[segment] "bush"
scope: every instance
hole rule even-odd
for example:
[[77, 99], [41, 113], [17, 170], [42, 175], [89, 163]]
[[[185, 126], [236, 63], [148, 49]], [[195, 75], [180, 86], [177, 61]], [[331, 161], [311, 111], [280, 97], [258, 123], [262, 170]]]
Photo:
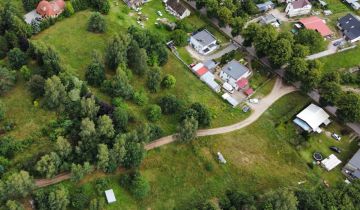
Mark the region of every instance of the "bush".
[[160, 106], [156, 105], [151, 105], [148, 109], [146, 114], [148, 119], [149, 120], [153, 122], [154, 122], [160, 119], [161, 117], [162, 111]]
[[24, 79], [24, 80], [28, 81], [31, 77], [32, 76], [32, 72], [31, 69], [30, 69], [26, 66], [22, 66], [20, 70], [20, 72], [22, 76]]
[[7, 92], [15, 85], [16, 79], [16, 72], [8, 69], [8, 68], [0, 66], [0, 95], [1, 95]]
[[12, 69], [16, 69], [17, 70], [21, 68], [21, 67], [27, 63], [27, 55], [18, 48], [13, 48], [15, 49], [10, 50], [8, 54], [8, 58], [9, 64]]
[[174, 88], [176, 83], [176, 80], [174, 76], [169, 74], [167, 74], [163, 79], [161, 83], [162, 87], [170, 89], [170, 88]]
[[31, 94], [33, 98], [38, 98], [43, 96], [45, 92], [44, 85], [45, 87], [45, 80], [42, 76], [38, 75], [33, 75], [30, 79], [27, 84], [28, 89]]
[[148, 98], [146, 94], [143, 90], [141, 90], [136, 92], [135, 91], [133, 99], [136, 104], [142, 106], [146, 104], [147, 104], [148, 100]]
[[91, 16], [88, 23], [88, 31], [90, 31], [96, 33], [102, 33], [106, 31], [106, 24], [105, 20], [100, 13], [96, 12], [91, 15]]
[[133, 196], [137, 199], [141, 199], [145, 197], [146, 197], [150, 190], [150, 186], [147, 180], [138, 172], [134, 172], [134, 173], [122, 175], [120, 179], [120, 184], [124, 187], [128, 189]]
[[181, 47], [183, 47], [187, 45], [188, 43], [188, 36], [186, 32], [180, 29], [175, 30], [172, 34], [171, 37], [174, 42], [175, 45]]
[[67, 0], [66, 5], [63, 15], [64, 14], [65, 17], [68, 17], [74, 14], [75, 12], [74, 8], [71, 2], [72, 1], [68, 1]]
[[180, 101], [176, 98], [177, 97], [173, 95], [169, 95], [161, 98], [158, 103], [161, 108], [162, 112], [165, 114], [173, 114], [180, 110]]
[[0, 121], [4, 120], [5, 116], [5, 107], [3, 103], [2, 102], [1, 100], [0, 102]]

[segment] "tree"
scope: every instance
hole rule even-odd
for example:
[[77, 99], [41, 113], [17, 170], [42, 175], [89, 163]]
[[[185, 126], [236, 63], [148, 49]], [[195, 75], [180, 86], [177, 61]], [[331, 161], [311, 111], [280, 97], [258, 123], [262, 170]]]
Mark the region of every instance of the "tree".
[[130, 84], [128, 80], [127, 76], [124, 71], [118, 70], [116, 76], [115, 76], [109, 80], [104, 81], [102, 88], [110, 95], [114, 97], [118, 97], [120, 96], [124, 98], [125, 99], [129, 99], [133, 97], [134, 92], [133, 88]]
[[61, 164], [61, 160], [59, 156], [54, 152], [50, 152], [52, 153], [42, 156], [41, 158], [36, 164], [35, 168], [39, 173], [43, 175], [47, 178], [51, 178], [55, 176], [58, 172], [59, 168]]
[[16, 80], [16, 72], [8, 69], [8, 68], [0, 66], [0, 95], [2, 95], [9, 91], [15, 84]]
[[267, 25], [262, 27], [261, 27], [259, 31], [256, 34], [254, 38], [254, 42], [253, 43], [256, 50], [257, 54], [261, 56], [266, 55], [271, 55], [272, 45], [276, 40], [277, 36], [277, 32], [274, 27], [270, 26], [272, 25]]
[[101, 57], [98, 52], [94, 51], [92, 56], [92, 60], [91, 64], [87, 67], [85, 74], [86, 81], [91, 85], [96, 86], [100, 86], [105, 79], [105, 68], [101, 60]]
[[36, 7], [39, 2], [38, 0], [22, 0], [24, 8], [27, 12], [33, 10], [35, 7], [36, 9]]
[[111, 164], [115, 164], [117, 166], [121, 165], [124, 161], [124, 160], [126, 153], [125, 143], [125, 139], [121, 136], [116, 139], [116, 140], [111, 151], [110, 152], [111, 160]]
[[235, 37], [239, 35], [240, 35], [241, 31], [243, 28], [246, 22], [246, 20], [242, 17], [238, 17], [240, 16], [233, 18], [231, 25], [232, 29], [231, 34], [234, 38]]
[[306, 46], [299, 44], [295, 44], [293, 47], [293, 57], [295, 57], [304, 58], [310, 54], [310, 50], [308, 46]]
[[75, 11], [71, 1], [67, 1], [65, 7], [64, 11], [64, 15], [67, 17], [69, 17], [75, 13]]
[[318, 32], [314, 30], [304, 29], [305, 30], [300, 30], [296, 37], [295, 38], [296, 42], [298, 43], [309, 47], [311, 53], [314, 53], [319, 52], [325, 50], [327, 46], [326, 42], [322, 36]]
[[32, 70], [30, 69], [25, 65], [26, 66], [23, 66], [21, 67], [20, 72], [25, 81], [29, 81], [30, 77], [31, 79], [32, 74]]
[[9, 210], [24, 210], [23, 206], [18, 202], [13, 200], [8, 200], [6, 203], [6, 209]]
[[99, 117], [97, 123], [97, 132], [101, 139], [104, 139], [104, 142], [106, 143], [110, 142], [108, 140], [113, 138], [115, 134], [115, 132], [112, 119], [107, 115], [103, 115]]
[[50, 78], [47, 79], [45, 83], [45, 91], [44, 98], [45, 104], [48, 108], [53, 109], [55, 109], [62, 105], [65, 100], [67, 95], [66, 90], [59, 77], [55, 75]]
[[99, 144], [98, 146], [97, 163], [97, 168], [105, 172], [109, 171], [108, 170], [110, 158], [108, 157], [110, 156], [108, 148], [106, 144]]
[[96, 10], [102, 13], [103, 14], [108, 14], [110, 10], [110, 4], [108, 0], [91, 0], [89, 1], [91, 6]]
[[106, 49], [105, 60], [108, 67], [113, 70], [117, 69], [120, 64], [126, 64], [127, 62], [126, 55], [127, 57], [127, 51], [129, 40], [130, 39], [126, 36], [122, 35], [115, 35], [110, 41]]
[[72, 152], [72, 148], [70, 142], [69, 144], [68, 140], [61, 136], [58, 136], [55, 145], [55, 150], [56, 152], [62, 160], [67, 159], [71, 153]]
[[95, 118], [97, 115], [100, 107], [97, 104], [95, 100], [94, 96], [92, 96], [88, 98], [83, 97], [80, 102], [81, 104], [81, 114], [82, 118], [84, 118], [95, 119]]
[[175, 32], [174, 30], [171, 36], [172, 41], [174, 41], [174, 43], [176, 46], [183, 47], [187, 45], [188, 43], [188, 36], [186, 32], [180, 29], [176, 29]]
[[0, 100], [0, 121], [4, 120], [6, 111], [6, 108], [3, 102]]
[[45, 79], [41, 76], [36, 74], [34, 75], [33, 75], [27, 83], [27, 86], [28, 90], [32, 96], [33, 98], [37, 98], [42, 97], [45, 93]]
[[146, 83], [149, 90], [154, 93], [157, 92], [160, 88], [161, 80], [161, 76], [160, 69], [156, 67], [154, 68], [152, 68], [152, 70], [148, 72], [148, 74], [147, 83]]
[[316, 60], [314, 61], [308, 61], [308, 70], [301, 80], [302, 81], [301, 85], [301, 89], [305, 92], [308, 92], [316, 88], [319, 84], [321, 80], [323, 69], [323, 65], [320, 61]]
[[140, 199], [146, 197], [150, 190], [150, 186], [147, 180], [139, 173], [137, 173], [131, 181], [131, 184], [129, 188], [131, 193], [135, 198]]
[[342, 92], [343, 94], [341, 87], [338, 83], [334, 82], [323, 82], [320, 86], [320, 92], [321, 96], [320, 101], [321, 101], [325, 104], [323, 105], [333, 105], [337, 104], [341, 97]]
[[288, 67], [286, 68], [285, 77], [287, 80], [293, 82], [298, 81], [303, 79], [306, 74], [308, 70], [308, 64], [306, 60], [302, 58], [292, 58], [294, 59], [290, 60]]
[[218, 16], [220, 20], [223, 24], [230, 24], [232, 20], [232, 14], [231, 10], [226, 7], [223, 6], [222, 5], [218, 11], [217, 10]]
[[165, 75], [161, 83], [162, 87], [170, 89], [175, 87], [176, 82], [176, 78], [172, 75], [168, 74], [166, 75]]
[[[25, 171], [21, 171], [19, 172], [15, 172], [11, 174], [6, 178], [5, 178], [3, 183], [4, 189], [4, 191], [1, 197], [12, 198], [25, 197], [29, 195], [29, 194], [34, 188], [35, 187], [33, 179], [29, 174], [29, 173]], [[1, 180], [0, 182], [0, 187], [1, 185]]]
[[77, 182], [81, 180], [84, 176], [90, 173], [94, 170], [92, 166], [91, 166], [89, 162], [84, 162], [84, 164], [82, 165], [78, 164], [74, 164], [74, 162], [71, 166], [71, 180], [75, 182]]
[[147, 71], [148, 70], [147, 61], [148, 60], [147, 55], [145, 50], [140, 48], [139, 45], [136, 40], [133, 39], [130, 43], [128, 47], [127, 54], [127, 63], [129, 67], [135, 74], [140, 75], [144, 75]]
[[252, 42], [253, 44], [254, 39], [259, 31], [261, 30], [261, 28], [260, 24], [256, 23], [252, 23], [247, 26], [247, 27], [243, 29], [242, 35], [244, 38], [244, 45], [247, 46], [251, 46]]
[[99, 12], [94, 12], [90, 17], [88, 24], [88, 31], [96, 33], [102, 33], [106, 31], [106, 22], [104, 18]]
[[281, 190], [277, 191], [271, 191], [266, 194], [264, 200], [265, 200], [263, 208], [266, 209], [288, 210], [297, 210], [297, 206], [298, 202], [296, 197], [292, 191], [286, 190]]
[[158, 103], [161, 108], [162, 112], [165, 114], [174, 114], [176, 112], [180, 109], [180, 101], [173, 95], [168, 95], [163, 97], [162, 97]]
[[27, 63], [27, 55], [18, 48], [13, 48], [13, 49], [9, 51], [7, 55], [8, 55], [8, 61], [11, 68], [17, 70], [21, 68], [21, 67]]
[[95, 123], [90, 119], [88, 118], [84, 118], [81, 122], [79, 135], [81, 140], [81, 142], [79, 142], [79, 147], [80, 151], [77, 151], [82, 153], [87, 157], [93, 154], [93, 152], [95, 152], [97, 144], [97, 140], [98, 140], [96, 131], [95, 127]]
[[181, 122], [178, 129], [179, 131], [179, 135], [178, 137], [180, 141], [184, 142], [188, 142], [196, 138], [196, 134], [198, 127], [198, 121], [192, 117], [188, 117]]
[[113, 113], [113, 116], [115, 127], [118, 130], [126, 130], [129, 119], [129, 117], [127, 111], [122, 107], [116, 107]]
[[89, 210], [103, 210], [105, 207], [105, 202], [103, 198], [97, 199], [95, 198], [90, 201]]
[[339, 118], [345, 122], [355, 122], [360, 120], [360, 96], [355, 93], [351, 92], [348, 92], [341, 96], [341, 97], [337, 104], [336, 104], [338, 108], [336, 112], [336, 114]]
[[62, 69], [61, 64], [60, 57], [56, 51], [50, 47], [49, 46], [42, 57], [43, 63], [43, 67], [41, 72], [42, 76], [46, 78], [50, 77], [54, 75], [58, 75]]
[[191, 105], [191, 109], [195, 110], [197, 114], [197, 116], [196, 120], [198, 121], [199, 125], [205, 126], [209, 126], [211, 122], [211, 116], [209, 110], [203, 105], [199, 103], [195, 103]]
[[6, 39], [4, 38], [6, 37], [0, 36], [0, 59], [2, 59], [6, 57], [8, 50], [8, 44]]
[[139, 167], [145, 155], [145, 151], [144, 146], [142, 143], [139, 143], [131, 141], [127, 141], [125, 144], [125, 147], [126, 153], [124, 157], [123, 163], [124, 167], [129, 168]]
[[287, 63], [290, 59], [292, 57], [292, 53], [293, 53], [291, 44], [289, 40], [285, 39], [280, 39], [276, 41], [273, 44], [270, 56], [271, 61], [276, 65], [280, 66]]
[[67, 191], [62, 187], [60, 188], [50, 192], [48, 198], [49, 210], [66, 210], [68, 205], [70, 202], [68, 198], [68, 191]]
[[149, 120], [153, 122], [155, 122], [161, 118], [162, 111], [160, 106], [159, 106], [155, 104], [153, 105], [152, 105], [147, 109], [147, 113], [146, 115], [148, 119]]
[[135, 92], [133, 98], [134, 102], [138, 105], [142, 106], [146, 104], [147, 104], [148, 100], [148, 98], [144, 90], [140, 90], [140, 91]]

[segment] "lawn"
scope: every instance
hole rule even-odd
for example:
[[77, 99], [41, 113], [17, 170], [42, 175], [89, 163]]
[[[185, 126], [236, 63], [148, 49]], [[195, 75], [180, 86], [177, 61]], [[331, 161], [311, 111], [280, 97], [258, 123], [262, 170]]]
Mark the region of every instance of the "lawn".
[[325, 72], [329, 72], [338, 70], [342, 69], [346, 69], [360, 65], [360, 48], [356, 46], [356, 48], [339, 53], [334, 54], [320, 59], [324, 64], [324, 68]]
[[[119, 184], [119, 175], [110, 175], [112, 186], [118, 199], [122, 201], [109, 205], [106, 209], [187, 209], [202, 200], [209, 199], [219, 196], [227, 189], [234, 187], [247, 192], [258, 194], [265, 191], [282, 187], [296, 188], [299, 181], [306, 181], [305, 185], [310, 188], [322, 183], [324, 178], [332, 185], [343, 181], [343, 176], [339, 173], [341, 166], [329, 173], [317, 166], [312, 169], [305, 163], [311, 162], [310, 154], [315, 150], [319, 150], [325, 155], [331, 154], [327, 148], [334, 141], [326, 136], [315, 135], [310, 138], [309, 142], [310, 146], [302, 148], [296, 148], [288, 140], [299, 134], [295, 134], [295, 126], [290, 131], [281, 129], [280, 123], [292, 124], [293, 116], [309, 103], [309, 98], [298, 93], [293, 93], [283, 97], [269, 108], [258, 121], [244, 129], [228, 134], [200, 138], [189, 144], [181, 144], [175, 143], [148, 152], [147, 156], [142, 165], [140, 171], [150, 181], [151, 189], [148, 197], [142, 201], [134, 200]], [[344, 153], [338, 157], [345, 161], [354, 151], [354, 144], [349, 144], [346, 136], [338, 146], [343, 149]], [[93, 195], [92, 185], [90, 181], [103, 175], [95, 173], [87, 177], [84, 185], [89, 195]], [[219, 165], [216, 154], [219, 150], [223, 154], [228, 163], [224, 165]], [[327, 129], [339, 131], [340, 126], [335, 123]], [[315, 142], [316, 139], [322, 139], [322, 142]]]

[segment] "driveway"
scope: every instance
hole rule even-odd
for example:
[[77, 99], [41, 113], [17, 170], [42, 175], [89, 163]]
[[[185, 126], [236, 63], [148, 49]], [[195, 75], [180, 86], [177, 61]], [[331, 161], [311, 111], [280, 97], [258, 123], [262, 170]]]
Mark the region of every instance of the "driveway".
[[204, 55], [200, 54], [196, 51], [190, 46], [187, 46], [186, 49], [190, 54], [192, 57], [200, 61], [213, 60], [219, 58], [220, 58], [225, 54], [230, 52], [234, 50], [237, 50], [238, 48], [237, 46], [231, 43], [226, 47], [224, 48], [219, 51], [215, 51], [215, 53], [207, 55]]
[[281, 12], [278, 8], [271, 10], [267, 13], [270, 14], [272, 14], [273, 15], [282, 22], [288, 22], [290, 21], [288, 17], [287, 17], [285, 12]]
[[340, 39], [338, 39], [333, 41], [329, 43], [328, 48], [327, 50], [320, 52], [309, 56], [308, 55], [306, 59], [308, 60], [312, 60], [327, 56], [333, 54], [335, 54], [336, 53], [338, 48], [336, 47], [338, 46], [334, 46], [334, 43], [339, 41], [343, 41], [344, 39], [342, 38]]

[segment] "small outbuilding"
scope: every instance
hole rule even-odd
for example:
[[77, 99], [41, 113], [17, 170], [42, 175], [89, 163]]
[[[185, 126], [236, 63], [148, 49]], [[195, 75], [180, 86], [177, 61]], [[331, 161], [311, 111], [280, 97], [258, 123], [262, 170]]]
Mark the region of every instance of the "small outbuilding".
[[333, 169], [340, 164], [341, 164], [341, 160], [340, 160], [333, 154], [332, 153], [329, 157], [321, 161], [321, 166], [325, 168], [328, 172], [329, 171]]
[[263, 3], [261, 3], [256, 5], [259, 11], [261, 12], [265, 12], [274, 8], [275, 8], [275, 4], [271, 1], [267, 1]]
[[309, 106], [299, 113], [293, 121], [296, 124], [304, 130], [308, 132], [314, 132], [321, 133], [322, 131], [323, 130], [319, 127], [322, 125], [328, 125], [331, 121], [329, 120], [329, 116], [323, 109], [316, 105], [312, 104], [309, 105]]
[[105, 193], [107, 201], [109, 204], [112, 203], [116, 202], [116, 200], [114, 192], [112, 189], [108, 189], [110, 190], [106, 190]]
[[229, 102], [233, 107], [236, 107], [239, 103], [237, 100], [232, 97], [229, 93], [226, 93], [222, 95], [222, 98]]

